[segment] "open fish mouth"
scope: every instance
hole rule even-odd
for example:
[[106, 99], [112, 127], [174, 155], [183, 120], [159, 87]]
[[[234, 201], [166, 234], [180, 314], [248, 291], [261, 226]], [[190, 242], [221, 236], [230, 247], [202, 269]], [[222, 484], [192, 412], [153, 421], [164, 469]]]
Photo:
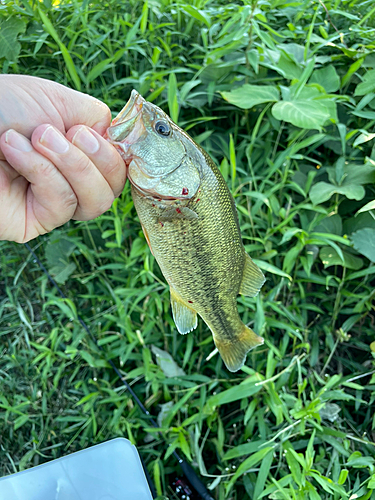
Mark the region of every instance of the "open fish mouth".
[[[136, 90], [132, 90], [129, 100], [121, 111], [112, 122], [106, 133], [106, 138], [119, 152], [127, 168], [127, 175], [130, 182], [144, 196], [158, 200], [172, 201], [190, 199], [193, 188], [179, 188], [180, 177], [176, 172], [180, 167], [185, 165], [185, 170], [190, 168], [183, 163], [186, 156], [186, 148], [182, 145], [171, 143], [178, 149], [175, 155], [173, 147], [169, 155], [170, 142], [165, 142], [164, 138], [160, 139], [159, 135], [174, 137], [168, 126], [169, 118], [161, 109], [145, 100]], [[160, 132], [155, 129], [158, 123], [166, 127], [167, 133]], [[167, 188], [163, 187], [166, 182], [171, 182], [173, 194]], [[190, 186], [192, 180], [185, 172], [186, 184]], [[161, 148], [160, 155], [157, 147]], [[164, 180], [167, 176], [169, 181]]]
[[142, 109], [146, 101], [137, 91], [133, 89], [129, 100], [121, 111], [113, 121], [106, 134], [109, 142], [118, 148], [123, 159], [128, 163], [129, 159], [127, 156], [128, 151], [131, 145], [137, 141], [140, 137], [146, 133], [142, 118]]

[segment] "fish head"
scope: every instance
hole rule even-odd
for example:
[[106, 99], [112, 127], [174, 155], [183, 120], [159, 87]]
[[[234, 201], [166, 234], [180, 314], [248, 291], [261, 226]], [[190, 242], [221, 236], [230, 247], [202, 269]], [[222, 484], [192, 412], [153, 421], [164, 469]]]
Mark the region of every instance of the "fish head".
[[189, 199], [197, 192], [200, 182], [199, 174], [187, 152], [186, 143], [190, 139], [169, 117], [162, 109], [144, 99], [137, 91], [133, 90], [129, 100], [118, 116], [114, 119], [106, 134], [107, 140], [118, 149], [128, 168], [128, 177], [131, 183], [144, 195], [167, 200], [180, 200]]

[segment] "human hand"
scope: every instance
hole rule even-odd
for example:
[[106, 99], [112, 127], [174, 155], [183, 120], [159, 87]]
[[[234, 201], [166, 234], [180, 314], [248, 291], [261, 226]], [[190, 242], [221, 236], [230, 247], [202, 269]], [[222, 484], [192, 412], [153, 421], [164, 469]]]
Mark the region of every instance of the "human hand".
[[50, 81], [28, 76], [10, 75], [0, 75], [0, 240], [9, 240], [21, 243], [26, 242], [63, 224], [72, 218], [76, 220], [90, 220], [100, 215], [110, 207], [115, 197], [121, 193], [126, 179], [126, 167], [117, 150], [102, 137], [111, 121], [110, 110], [106, 105], [91, 97]]

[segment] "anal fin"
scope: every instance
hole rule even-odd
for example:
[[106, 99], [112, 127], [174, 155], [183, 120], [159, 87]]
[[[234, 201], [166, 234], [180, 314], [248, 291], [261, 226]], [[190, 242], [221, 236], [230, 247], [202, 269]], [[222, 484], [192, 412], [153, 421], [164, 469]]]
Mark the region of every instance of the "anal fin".
[[240, 287], [239, 293], [243, 295], [253, 297], [257, 295], [265, 281], [265, 278], [262, 272], [257, 265], [253, 262], [251, 258], [246, 254], [245, 263], [243, 273], [243, 278]]
[[197, 327], [197, 313], [191, 308], [187, 306], [177, 294], [174, 289], [170, 286], [171, 300], [172, 312], [174, 321], [178, 330], [180, 334], [184, 334], [188, 333]]

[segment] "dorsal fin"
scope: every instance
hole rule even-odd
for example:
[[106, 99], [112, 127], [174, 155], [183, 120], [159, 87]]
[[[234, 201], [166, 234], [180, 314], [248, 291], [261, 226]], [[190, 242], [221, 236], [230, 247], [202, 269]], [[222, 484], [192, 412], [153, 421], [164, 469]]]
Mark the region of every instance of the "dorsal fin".
[[240, 288], [239, 293], [246, 296], [255, 297], [259, 292], [261, 288], [265, 281], [265, 278], [262, 272], [257, 265], [253, 262], [251, 258], [246, 254], [245, 265], [244, 264], [243, 276]]

